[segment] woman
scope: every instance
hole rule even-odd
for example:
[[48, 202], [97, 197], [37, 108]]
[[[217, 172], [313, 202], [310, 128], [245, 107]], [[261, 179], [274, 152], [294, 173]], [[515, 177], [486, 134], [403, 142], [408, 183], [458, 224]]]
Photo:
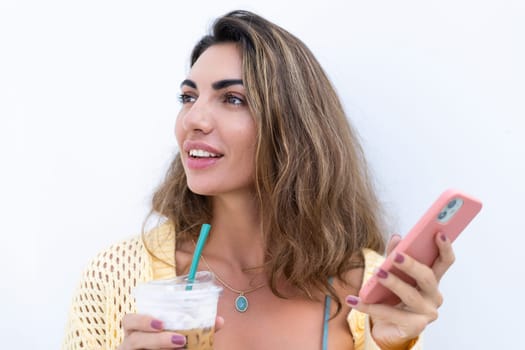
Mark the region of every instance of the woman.
[[[204, 37], [192, 51], [190, 75], [181, 83], [181, 110], [177, 118], [175, 131], [179, 149], [163, 183], [153, 196], [153, 211], [166, 218], [166, 222], [141, 237], [117, 244], [99, 255], [85, 274], [73, 304], [64, 349], [149, 349], [183, 348], [184, 336], [163, 329], [162, 322], [146, 315], [136, 314], [130, 291], [138, 282], [187, 274], [201, 223], [211, 223], [212, 231], [204, 249], [199, 269], [213, 271], [224, 288], [218, 307], [215, 342], [215, 349], [404, 349], [420, 347], [419, 336], [427, 324], [435, 320], [442, 299], [437, 282], [453, 262], [453, 252], [445, 235], [435, 237], [441, 256], [431, 269], [404, 255], [395, 257], [397, 267], [415, 278], [419, 286], [412, 287], [381, 270], [375, 272], [385, 248], [378, 202], [369, 180], [362, 152], [334, 90], [316, 59], [302, 42], [281, 28], [252, 13], [236, 10], [216, 20], [210, 35]], [[364, 304], [356, 297], [362, 284], [374, 273], [402, 299], [398, 306]], [[395, 236], [390, 242], [388, 251], [400, 240]]]

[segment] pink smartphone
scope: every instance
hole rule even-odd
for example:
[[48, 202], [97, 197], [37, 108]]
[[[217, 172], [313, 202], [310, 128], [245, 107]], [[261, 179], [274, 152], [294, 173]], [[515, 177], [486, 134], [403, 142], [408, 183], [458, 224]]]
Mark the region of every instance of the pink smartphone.
[[[451, 189], [444, 192], [410, 231], [387, 257], [381, 268], [386, 271], [394, 274], [408, 283], [417, 285], [413, 279], [393, 266], [393, 258], [397, 252], [402, 252], [431, 267], [439, 254], [437, 246], [434, 240], [438, 232], [444, 233], [451, 242], [455, 240], [481, 209], [482, 205], [480, 201], [466, 194], [456, 190]], [[359, 296], [364, 303], [380, 303], [394, 305], [400, 302], [399, 297], [378, 282], [378, 278], [374, 274], [360, 290]]]

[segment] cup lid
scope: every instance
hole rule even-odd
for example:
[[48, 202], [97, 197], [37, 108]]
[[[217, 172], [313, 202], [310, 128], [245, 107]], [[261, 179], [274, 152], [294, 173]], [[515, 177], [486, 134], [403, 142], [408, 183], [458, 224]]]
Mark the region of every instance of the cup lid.
[[196, 273], [195, 279], [192, 283], [188, 282], [188, 275], [184, 275], [169, 279], [153, 280], [139, 284], [133, 289], [132, 294], [135, 298], [157, 299], [168, 300], [183, 298], [194, 297], [203, 294], [210, 294], [220, 293], [223, 289], [215, 283], [215, 278], [213, 273], [209, 271], [200, 271]]

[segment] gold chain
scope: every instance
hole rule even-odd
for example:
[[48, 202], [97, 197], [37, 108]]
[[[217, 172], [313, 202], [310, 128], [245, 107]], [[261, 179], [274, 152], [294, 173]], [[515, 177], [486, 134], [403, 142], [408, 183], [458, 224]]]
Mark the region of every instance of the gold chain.
[[214, 274], [217, 280], [225, 287], [231, 291], [240, 295], [245, 295], [261, 288], [265, 286], [267, 284], [265, 283], [264, 283], [258, 286], [252, 288], [245, 291], [238, 290], [232, 287], [222, 279], [220, 277], [211, 267], [206, 260], [204, 256], [205, 255], [201, 255], [202, 260], [210, 271]]
[[[216, 279], [225, 287], [231, 291], [237, 294], [241, 295], [245, 295], [261, 288], [265, 286], [267, 284], [265, 283], [264, 283], [258, 286], [252, 288], [245, 291], [238, 290], [232, 287], [221, 278], [220, 277], [211, 267], [206, 260], [203, 254], [202, 253], [200, 257], [210, 271], [214, 274]], [[195, 246], [197, 245], [196, 244], [194, 240], [192, 240], [194, 245]]]

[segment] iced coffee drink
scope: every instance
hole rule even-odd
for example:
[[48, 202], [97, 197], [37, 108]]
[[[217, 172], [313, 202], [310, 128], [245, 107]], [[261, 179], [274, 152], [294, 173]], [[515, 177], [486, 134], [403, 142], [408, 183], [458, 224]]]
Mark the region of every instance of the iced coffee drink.
[[133, 291], [138, 313], [149, 315], [163, 321], [165, 330], [173, 331], [186, 336], [186, 348], [190, 350], [213, 350], [214, 327], [217, 308], [218, 298], [222, 288], [214, 283], [213, 273], [206, 271], [197, 272], [194, 283], [188, 283], [187, 276], [181, 276], [174, 279], [152, 281], [138, 285]]
[[208, 327], [206, 328], [201, 328], [186, 330], [173, 330], [176, 332], [185, 336], [186, 338], [186, 349], [195, 349], [204, 350], [213, 349], [214, 331], [214, 327]]

